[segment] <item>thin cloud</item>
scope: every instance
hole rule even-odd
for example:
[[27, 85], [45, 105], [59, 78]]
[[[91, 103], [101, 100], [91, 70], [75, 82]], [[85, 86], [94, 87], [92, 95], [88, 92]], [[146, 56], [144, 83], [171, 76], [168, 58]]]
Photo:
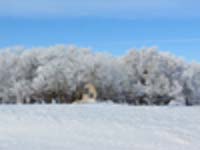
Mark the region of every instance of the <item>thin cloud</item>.
[[121, 18], [144, 18], [167, 17], [172, 18], [177, 17], [181, 18], [188, 17], [200, 17], [200, 13], [198, 7], [200, 2], [193, 0], [187, 1], [189, 0], [175, 0], [171, 1], [167, 0], [142, 0], [138, 1], [134, 0], [101, 0], [97, 1], [91, 0], [75, 0], [71, 1], [65, 0], [28, 0], [30, 1], [24, 0], [0, 0], [0, 16], [10, 16], [15, 17], [19, 16], [24, 17], [69, 17], [92, 16], [108, 17]]
[[182, 42], [186, 43], [195, 42], [200, 42], [200, 38], [184, 38], [186, 39], [182, 38], [183, 39], [179, 38], [181, 39], [165, 39], [151, 40], [143, 40], [146, 42], [155, 42], [170, 43], [184, 43]]
[[176, 43], [174, 44], [179, 43], [198, 43], [200, 42], [200, 38], [181, 38], [177, 39], [179, 38], [173, 39], [174, 38], [170, 39], [148, 39], [128, 41], [121, 41], [121, 39], [119, 43], [119, 41], [109, 42], [109, 45], [118, 46], [120, 45], [121, 46], [133, 45], [135, 42], [135, 44], [137, 43], [145, 45], [146, 44], [153, 44], [168, 43], [166, 44], [171, 43]]

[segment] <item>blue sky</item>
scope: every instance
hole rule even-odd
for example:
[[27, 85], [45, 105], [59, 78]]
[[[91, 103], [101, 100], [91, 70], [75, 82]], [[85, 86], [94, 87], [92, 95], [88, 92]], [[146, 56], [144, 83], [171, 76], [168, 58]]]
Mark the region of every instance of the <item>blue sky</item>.
[[103, 51], [112, 53], [115, 55], [122, 55], [132, 48], [138, 48], [156, 46], [161, 50], [165, 51], [169, 51], [189, 61], [193, 60], [200, 61], [200, 8], [199, 10], [200, 2], [197, 0], [174, 0], [170, 2], [167, 0], [142, 0], [138, 1], [134, 0], [76, 0], [71, 1], [65, 0], [0, 0], [0, 48], [18, 45], [23, 45], [27, 47], [42, 46], [48, 46], [58, 44], [74, 44], [83, 47], [89, 47], [97, 51]]

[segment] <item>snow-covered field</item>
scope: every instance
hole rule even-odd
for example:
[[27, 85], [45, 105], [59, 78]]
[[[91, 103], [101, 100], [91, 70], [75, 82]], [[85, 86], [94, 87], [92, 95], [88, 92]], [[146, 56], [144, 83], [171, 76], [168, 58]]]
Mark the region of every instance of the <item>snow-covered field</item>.
[[11, 105], [0, 105], [0, 150], [189, 150], [200, 150], [200, 107], [138, 107], [122, 105], [104, 104], [93, 104], [89, 105]]

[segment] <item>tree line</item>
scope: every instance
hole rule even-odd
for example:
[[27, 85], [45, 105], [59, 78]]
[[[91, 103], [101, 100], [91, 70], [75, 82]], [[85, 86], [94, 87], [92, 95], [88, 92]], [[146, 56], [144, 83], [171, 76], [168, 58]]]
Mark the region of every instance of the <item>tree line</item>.
[[125, 55], [118, 57], [103, 53], [96, 53], [87, 48], [81, 48], [74, 46], [56, 45], [58, 46], [33, 48], [15, 47], [1, 49], [0, 58], [0, 99], [1, 103], [52, 103], [52, 101], [59, 103], [72, 103], [76, 98], [77, 90], [86, 83], [91, 83], [96, 87], [98, 94], [98, 101], [112, 101], [116, 103], [126, 103], [134, 105], [166, 105], [170, 104], [191, 105], [196, 105], [200, 104], [200, 63], [189, 63], [169, 53], [160, 52], [157, 48], [132, 49]]

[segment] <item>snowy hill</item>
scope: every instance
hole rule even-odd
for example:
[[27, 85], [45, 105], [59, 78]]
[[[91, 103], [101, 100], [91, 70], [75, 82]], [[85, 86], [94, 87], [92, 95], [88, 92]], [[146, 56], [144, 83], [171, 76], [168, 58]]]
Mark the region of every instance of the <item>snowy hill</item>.
[[200, 107], [136, 107], [123, 105], [101, 104], [93, 105], [17, 105], [9, 105], [11, 106], [1, 105], [0, 108], [0, 150], [79, 150], [138, 150], [200, 150]]

